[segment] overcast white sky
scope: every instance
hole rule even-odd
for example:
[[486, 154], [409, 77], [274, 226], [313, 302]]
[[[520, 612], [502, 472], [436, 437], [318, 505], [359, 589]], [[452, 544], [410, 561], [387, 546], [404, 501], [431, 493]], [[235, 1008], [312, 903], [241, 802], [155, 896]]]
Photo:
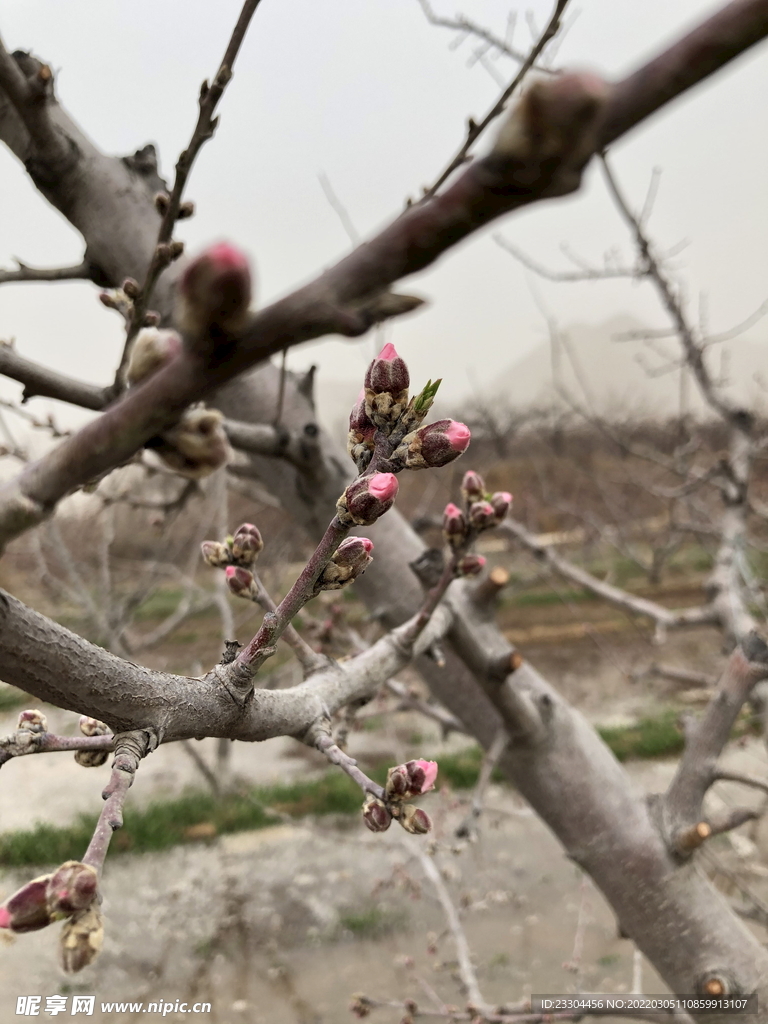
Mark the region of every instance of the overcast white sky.
[[[416, 0], [262, 0], [221, 107], [221, 128], [198, 160], [188, 191], [199, 212], [178, 231], [192, 249], [217, 238], [228, 237], [246, 248], [257, 262], [260, 302], [284, 293], [342, 255], [349, 246], [338, 219], [323, 196], [317, 174], [325, 172], [363, 235], [386, 222], [440, 170], [461, 140], [467, 115], [481, 117], [499, 90], [483, 66], [468, 67], [473, 43], [450, 49], [453, 34], [428, 25]], [[664, 169], [651, 227], [660, 243], [691, 242], [677, 262], [693, 297], [706, 293], [713, 330], [723, 329], [751, 313], [768, 296], [768, 125], [768, 47], [763, 44], [614, 147], [614, 162], [627, 191], [640, 205], [653, 167]], [[29, 49], [56, 68], [58, 94], [69, 111], [105, 150], [123, 155], [153, 140], [168, 175], [194, 124], [199, 83], [215, 71], [241, 5], [240, 0], [67, 0], [3, 0], [0, 31], [7, 47]], [[582, 193], [507, 217], [407, 284], [433, 303], [424, 313], [389, 328], [389, 336], [409, 361], [414, 379], [443, 376], [445, 396], [466, 393], [468, 375], [481, 387], [544, 337], [542, 323], [523, 270], [490, 239], [498, 230], [541, 261], [565, 266], [559, 247], [564, 240], [592, 260], [617, 243], [629, 254], [626, 233], [594, 168]], [[0, 337], [14, 336], [22, 353], [101, 384], [110, 379], [120, 346], [121, 324], [85, 284], [26, 285], [0, 287]], [[575, 18], [559, 50], [557, 65], [588, 66], [618, 78], [714, 8], [697, 0], [571, 0]], [[34, 191], [13, 156], [0, 149], [0, 264], [8, 266], [13, 255], [38, 265], [77, 262], [82, 254], [80, 238]], [[664, 322], [651, 294], [641, 287], [608, 284], [540, 285], [540, 291], [560, 321], [599, 322], [623, 310], [657, 324]], [[463, 12], [503, 33], [509, 9], [520, 11], [516, 43], [527, 44], [526, 9], [543, 25], [551, 4], [538, 0], [433, 0], [440, 14]], [[334, 339], [292, 350], [290, 366], [319, 362], [327, 378], [358, 377], [372, 346]], [[500, 73], [511, 78], [512, 64], [498, 61]], [[760, 339], [768, 329], [763, 323], [750, 336]]]

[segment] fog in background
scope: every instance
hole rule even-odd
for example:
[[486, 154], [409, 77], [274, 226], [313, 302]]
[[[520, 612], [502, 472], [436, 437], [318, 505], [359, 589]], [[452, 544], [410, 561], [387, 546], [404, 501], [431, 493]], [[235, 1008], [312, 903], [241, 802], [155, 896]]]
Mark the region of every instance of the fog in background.
[[[348, 251], [350, 242], [318, 183], [325, 173], [363, 237], [384, 224], [436, 177], [462, 140], [467, 116], [482, 117], [500, 90], [484, 66], [472, 63], [474, 41], [450, 48], [457, 34], [429, 25], [416, 0], [262, 0], [220, 107], [221, 127], [198, 159], [187, 192], [198, 212], [176, 232], [192, 252], [214, 239], [229, 238], [249, 251], [258, 267], [258, 302], [265, 303], [305, 281]], [[535, 281], [491, 240], [498, 231], [539, 261], [566, 269], [561, 241], [592, 262], [617, 243], [630, 261], [632, 252], [625, 227], [608, 198], [599, 171], [592, 167], [581, 192], [505, 218], [451, 252], [428, 271], [400, 286], [429, 298], [427, 310], [385, 328], [411, 366], [413, 381], [444, 376], [443, 396], [453, 400], [487, 388], [547, 337], [540, 302], [562, 323], [599, 324], [625, 314], [655, 327], [666, 323], [649, 286], [615, 282], [569, 285]], [[708, 82], [677, 101], [613, 148], [614, 169], [635, 205], [641, 206], [653, 167], [664, 169], [650, 228], [661, 246], [690, 242], [675, 261], [695, 309], [703, 293], [712, 330], [721, 330], [748, 316], [768, 296], [768, 214], [766, 99], [768, 95], [768, 48], [759, 46]], [[127, 155], [151, 140], [157, 145], [163, 173], [172, 181], [173, 163], [192, 133], [200, 81], [214, 74], [240, 9], [240, 0], [133, 0], [129, 5], [102, 0], [5, 0], [0, 11], [0, 33], [9, 48], [29, 49], [57, 71], [57, 94], [70, 113], [107, 152]], [[0, 286], [0, 338], [14, 337], [22, 354], [98, 384], [111, 380], [123, 341], [121, 319], [100, 305], [92, 285], [69, 283]], [[622, 76], [715, 8], [693, 0], [574, 0], [555, 64], [597, 69], [610, 77]], [[77, 263], [83, 255], [80, 237], [34, 190], [15, 158], [0, 148], [0, 265], [9, 266], [14, 255], [35, 266]], [[374, 345], [370, 337], [358, 342], [331, 339], [290, 350], [289, 367], [320, 363], [326, 400], [339, 380], [353, 392]], [[515, 42], [522, 49], [531, 43], [526, 10], [540, 29], [550, 14], [550, 3], [534, 0], [435, 0], [436, 11], [449, 17], [460, 11], [504, 34], [509, 9], [519, 11]], [[768, 326], [762, 321], [746, 336], [754, 345], [764, 340]], [[510, 402], [518, 400], [513, 372], [502, 377]], [[515, 64], [499, 59], [493, 67], [508, 80]], [[17, 393], [15, 386], [3, 381], [1, 394]]]

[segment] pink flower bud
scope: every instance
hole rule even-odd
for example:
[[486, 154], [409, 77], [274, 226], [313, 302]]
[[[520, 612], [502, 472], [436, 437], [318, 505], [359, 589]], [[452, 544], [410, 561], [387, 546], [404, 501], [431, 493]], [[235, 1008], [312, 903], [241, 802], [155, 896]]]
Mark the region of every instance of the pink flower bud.
[[419, 759], [410, 761], [389, 769], [385, 789], [388, 799], [398, 801], [420, 795], [432, 789], [438, 772], [438, 766], [436, 762]]
[[513, 498], [511, 492], [496, 492], [491, 496], [490, 503], [493, 508], [497, 522], [501, 522], [506, 518], [512, 503]]
[[462, 454], [469, 444], [471, 435], [469, 429], [463, 424], [453, 420], [445, 419], [426, 425], [406, 436], [394, 454], [395, 458], [404, 458], [405, 467], [409, 469], [437, 468], [446, 465]]
[[339, 589], [363, 574], [372, 561], [370, 553], [373, 549], [373, 544], [368, 538], [360, 537], [350, 537], [343, 541], [322, 573], [316, 586], [316, 590], [334, 590]]
[[252, 573], [243, 567], [229, 565], [225, 571], [226, 581], [231, 592], [237, 596], [250, 597], [254, 581]]
[[403, 360], [397, 353], [393, 344], [387, 343], [376, 358], [370, 363], [365, 376], [365, 388], [376, 394], [389, 393], [396, 397], [408, 389], [410, 383], [408, 367]]
[[44, 714], [38, 709], [27, 709], [20, 713], [18, 719], [17, 729], [37, 733], [44, 733], [48, 731], [47, 720]]
[[232, 545], [232, 555], [239, 562], [245, 565], [253, 565], [257, 559], [264, 546], [262, 537], [257, 527], [253, 524], [245, 523], [238, 528], [234, 535]]
[[369, 796], [366, 800], [363, 806], [363, 816], [365, 824], [372, 832], [382, 832], [388, 829], [392, 821], [392, 817], [384, 802], [374, 796]]
[[470, 554], [465, 556], [460, 560], [457, 569], [459, 576], [475, 576], [481, 573], [486, 563], [485, 557], [475, 554]]
[[485, 484], [483, 479], [478, 473], [473, 470], [469, 470], [464, 475], [461, 487], [462, 493], [465, 499], [469, 502], [483, 499], [485, 494]]
[[178, 319], [183, 330], [194, 335], [204, 334], [210, 327], [216, 326], [227, 331], [235, 331], [243, 325], [251, 300], [251, 275], [248, 261], [240, 250], [228, 243], [222, 242], [210, 247], [188, 264], [181, 278], [179, 289], [181, 304]]
[[406, 762], [405, 767], [409, 771], [410, 791], [410, 795], [415, 796], [426, 792], [434, 788], [434, 784], [438, 773], [438, 766], [437, 762], [419, 759]]
[[398, 820], [402, 827], [408, 832], [412, 834], [426, 834], [430, 832], [432, 828], [432, 823], [428, 814], [423, 810], [413, 805], [405, 805], [402, 809], [400, 816]]
[[399, 486], [396, 477], [391, 473], [377, 473], [372, 476], [359, 478], [348, 487], [337, 503], [337, 513], [343, 525], [371, 525], [393, 505]]
[[70, 916], [74, 913], [85, 909], [92, 903], [96, 895], [98, 884], [97, 872], [93, 867], [76, 861], [67, 861], [59, 867], [49, 879], [47, 890], [48, 909], [53, 920]]
[[201, 544], [201, 550], [204, 561], [209, 565], [215, 568], [223, 568], [230, 564], [230, 549], [225, 545], [218, 542], [210, 541], [206, 541]]
[[458, 547], [465, 541], [467, 534], [467, 521], [462, 511], [454, 503], [449, 503], [444, 510], [443, 521], [443, 533], [447, 543], [453, 547]]
[[470, 507], [469, 512], [469, 520], [471, 525], [478, 530], [484, 530], [496, 524], [496, 517], [495, 512], [491, 504], [488, 501], [474, 502]]
[[340, 566], [352, 566], [364, 561], [366, 565], [371, 561], [370, 554], [374, 546], [370, 539], [363, 537], [349, 537], [342, 542], [333, 556], [333, 561]]
[[33, 879], [10, 896], [0, 908], [0, 927], [19, 933], [41, 929], [51, 923], [51, 916], [48, 909], [47, 896], [47, 888], [51, 875], [44, 875]]

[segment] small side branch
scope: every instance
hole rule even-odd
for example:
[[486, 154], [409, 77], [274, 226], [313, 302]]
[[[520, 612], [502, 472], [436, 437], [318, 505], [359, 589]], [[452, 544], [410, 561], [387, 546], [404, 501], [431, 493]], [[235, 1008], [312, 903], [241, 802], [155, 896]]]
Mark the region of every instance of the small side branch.
[[140, 763], [153, 746], [152, 738], [146, 731], [136, 731], [115, 736], [115, 756], [110, 780], [102, 795], [105, 802], [101, 812], [92, 838], [82, 862], [94, 868], [100, 874], [102, 870], [112, 835], [123, 823], [123, 808], [126, 797]]
[[33, 268], [16, 258], [18, 269], [14, 270], [0, 270], [0, 284], [7, 283], [30, 282], [53, 282], [82, 280], [93, 281], [93, 271], [88, 262], [84, 261], [77, 265], [53, 268]]
[[685, 855], [715, 833], [736, 827], [753, 816], [753, 812], [736, 812], [725, 820], [717, 822], [706, 820], [703, 811], [704, 797], [718, 775], [716, 763], [728, 739], [741, 709], [756, 684], [768, 678], [768, 645], [753, 632], [730, 656], [717, 691], [697, 728], [689, 731], [687, 744], [676, 773], [662, 801], [662, 816], [669, 843], [674, 851]]

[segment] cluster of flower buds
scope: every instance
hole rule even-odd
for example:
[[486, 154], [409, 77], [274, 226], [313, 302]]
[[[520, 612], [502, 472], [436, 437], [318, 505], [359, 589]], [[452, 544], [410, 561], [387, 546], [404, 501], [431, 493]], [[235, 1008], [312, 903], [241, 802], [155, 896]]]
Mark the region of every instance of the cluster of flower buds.
[[[486, 496], [484, 480], [477, 472], [469, 470], [464, 476], [462, 483], [462, 492], [465, 502], [465, 512], [450, 502], [445, 509], [443, 519], [443, 532], [446, 543], [455, 550], [459, 550], [478, 533], [498, 525], [507, 515], [512, 503], [512, 495], [508, 492], [496, 492]], [[464, 561], [464, 567], [459, 570], [463, 575], [475, 575], [481, 571], [484, 563], [479, 556], [467, 556]]]
[[203, 558], [207, 564], [215, 568], [223, 568], [234, 566], [245, 568], [253, 566], [264, 546], [263, 540], [260, 532], [254, 524], [244, 523], [235, 531], [234, 535], [227, 537], [224, 543], [212, 541], [206, 541], [202, 543], [201, 550]]
[[390, 768], [388, 772], [384, 800], [369, 794], [363, 806], [363, 814], [364, 822], [371, 831], [382, 832], [388, 829], [393, 819], [398, 821], [405, 830], [413, 834], [427, 834], [433, 826], [427, 812], [406, 801], [432, 790], [439, 770], [436, 762], [418, 759]]
[[193, 339], [205, 336], [213, 328], [232, 334], [244, 326], [252, 297], [252, 280], [248, 260], [240, 250], [228, 243], [223, 242], [210, 247], [188, 264], [179, 282], [177, 320], [181, 330]]
[[443, 419], [423, 426], [405, 436], [393, 454], [392, 461], [407, 469], [439, 468], [451, 462], [462, 454], [469, 445], [471, 434], [469, 429], [465, 424], [449, 419]]
[[370, 476], [359, 478], [349, 485], [337, 502], [336, 510], [341, 523], [346, 526], [356, 525], [361, 526], [371, 525], [393, 505], [399, 486], [396, 477], [391, 473], [377, 473]]
[[325, 590], [338, 590], [364, 573], [366, 569], [372, 560], [371, 552], [374, 545], [367, 537], [348, 537], [342, 542], [321, 574], [315, 588], [316, 593]]
[[90, 907], [96, 897], [98, 878], [96, 870], [91, 866], [75, 861], [67, 861], [53, 873], [39, 876], [24, 885], [7, 899], [0, 907], [0, 927], [19, 933], [41, 929], [54, 922], [69, 917]]
[[[90, 750], [86, 749], [76, 751], [74, 757], [77, 764], [86, 767], [98, 767], [104, 764], [110, 756], [110, 752], [105, 750]], [[87, 737], [106, 735], [110, 734], [111, 730], [106, 724], [88, 716], [81, 716], [79, 720], [79, 729]]]

